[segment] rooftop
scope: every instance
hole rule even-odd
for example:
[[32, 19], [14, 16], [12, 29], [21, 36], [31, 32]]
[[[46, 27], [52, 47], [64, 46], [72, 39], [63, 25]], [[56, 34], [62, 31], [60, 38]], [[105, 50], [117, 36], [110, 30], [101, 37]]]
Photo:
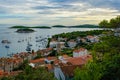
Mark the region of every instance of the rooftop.
[[80, 49], [76, 49], [72, 52], [80, 53], [79, 52], [87, 50], [85, 48], [81, 48]]

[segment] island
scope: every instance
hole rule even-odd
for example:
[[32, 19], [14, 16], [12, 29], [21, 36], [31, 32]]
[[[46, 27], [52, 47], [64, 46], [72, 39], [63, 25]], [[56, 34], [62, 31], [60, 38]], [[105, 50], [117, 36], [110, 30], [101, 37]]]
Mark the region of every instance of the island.
[[51, 27], [60, 28], [99, 28], [99, 26], [97, 25], [85, 24], [83, 25], [78, 25], [70, 26], [58, 25], [57, 25]]
[[51, 27], [60, 28], [67, 28], [67, 26], [61, 25], [55, 25]]
[[32, 29], [28, 28], [20, 28], [22, 29], [17, 29], [17, 31], [15, 32], [20, 33], [29, 33], [36, 32]]
[[34, 28], [47, 29], [51, 29], [51, 27], [45, 26], [32, 26], [34, 27], [26, 26], [13, 26], [9, 28], [19, 28], [17, 29], [26, 28]]
[[73, 26], [69, 26], [69, 28], [99, 28], [99, 26], [97, 25], [85, 24], [83, 25], [79, 25]]
[[9, 27], [13, 29], [19, 28], [17, 29], [26, 28], [34, 28], [41, 29], [45, 29], [58, 28], [99, 28], [99, 26], [98, 25], [84, 24], [82, 25], [78, 25], [70, 26], [58, 25], [50, 26], [52, 27], [46, 26], [31, 26], [33, 27], [29, 26], [21, 26], [17, 25], [19, 26], [15, 26]]
[[36, 28], [47, 29], [51, 29], [51, 27], [45, 26], [36, 26], [32, 27], [29, 28]]

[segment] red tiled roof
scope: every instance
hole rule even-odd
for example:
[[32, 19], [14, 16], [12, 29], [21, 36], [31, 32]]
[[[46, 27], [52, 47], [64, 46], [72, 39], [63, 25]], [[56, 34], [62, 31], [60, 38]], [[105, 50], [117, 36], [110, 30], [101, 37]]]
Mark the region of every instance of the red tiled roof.
[[54, 57], [47, 57], [46, 59], [50, 60], [54, 60], [58, 58]]
[[44, 62], [44, 59], [46, 58], [38, 58], [40, 59], [31, 60], [30, 63], [33, 63]]
[[79, 48], [81, 49], [77, 49], [72, 52], [77, 52], [78, 53], [82, 51], [85, 51], [87, 49], [83, 48]]
[[72, 58], [70, 56], [66, 55], [62, 55], [63, 58]]
[[67, 42], [74, 42], [76, 41], [72, 39]]
[[55, 57], [48, 57], [46, 58], [41, 58], [29, 61], [31, 62], [29, 63], [33, 63], [44, 62], [45, 59], [52, 60], [58, 59]]
[[46, 64], [46, 66], [48, 70], [52, 70], [53, 68], [54, 67], [50, 64]]
[[79, 65], [71, 65], [69, 66], [65, 66], [61, 67], [62, 71], [65, 75], [70, 77], [74, 76], [74, 71], [77, 67], [81, 68], [83, 66]]
[[87, 38], [94, 38], [94, 36], [90, 35], [88, 35]]
[[60, 67], [65, 75], [69, 76], [73, 76], [74, 75], [74, 71], [77, 67], [81, 68], [85, 63], [87, 63], [88, 60], [92, 58], [92, 56], [90, 55], [86, 55], [79, 57], [75, 58], [77, 57], [68, 59], [66, 64], [64, 63], [59, 63]]
[[73, 65], [81, 65], [85, 64], [85, 61], [80, 57], [74, 57], [76, 58], [71, 58], [66, 61], [70, 63]]
[[60, 60], [56, 59], [54, 62], [55, 65], [58, 65], [60, 62]]
[[3, 70], [0, 70], [0, 75], [1, 75], [5, 72]]

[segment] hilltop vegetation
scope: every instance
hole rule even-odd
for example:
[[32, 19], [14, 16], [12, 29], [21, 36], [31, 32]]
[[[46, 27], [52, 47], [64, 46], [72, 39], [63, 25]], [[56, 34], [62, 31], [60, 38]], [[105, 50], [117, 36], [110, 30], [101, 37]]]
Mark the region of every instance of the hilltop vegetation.
[[[78, 31], [65, 33], [54, 35], [53, 38], [64, 37], [62, 38], [74, 39], [78, 37], [86, 37], [88, 35], [99, 35], [100, 34], [109, 32], [110, 30], [92, 30], [94, 31], [90, 30], [92, 31]], [[113, 31], [111, 31], [111, 32], [112, 32]]]
[[120, 64], [120, 43], [119, 45], [120, 41], [120, 37], [110, 36], [105, 36], [107, 37], [102, 37], [101, 40], [101, 42], [95, 44], [92, 48], [93, 52], [92, 53], [93, 57], [93, 61], [87, 63], [83, 68], [84, 69], [78, 69], [78, 67], [75, 71], [75, 80], [120, 80], [120, 66], [119, 68]]
[[16, 32], [21, 33], [30, 33], [35, 31], [33, 29], [25, 28], [20, 28], [19, 30], [18, 28]]
[[120, 28], [120, 16], [115, 17], [117, 18], [113, 18], [108, 21], [109, 20], [104, 20], [99, 23], [99, 26], [102, 28]]
[[34, 69], [30, 66], [27, 64], [26, 64], [23, 69], [23, 72], [16, 76], [14, 76], [4, 77], [0, 78], [0, 80], [57, 80], [53, 77], [55, 76], [50, 72], [48, 72], [45, 68], [39, 67], [41, 68]]
[[58, 25], [53, 26], [51, 27], [62, 28], [98, 28], [100, 26], [95, 25], [86, 24], [82, 25], [70, 26]]
[[70, 28], [98, 28], [100, 26], [94, 25], [87, 24], [83, 25], [79, 25], [75, 26], [70, 26]]
[[[100, 38], [100, 42], [97, 43], [92, 46], [92, 52], [93, 60], [89, 62], [81, 69], [77, 68], [75, 71], [75, 74], [74, 79], [77, 80], [120, 80], [120, 66], [119, 68], [120, 64], [120, 37], [115, 37], [113, 33], [108, 33], [110, 34], [106, 35], [105, 36]], [[101, 21], [99, 25], [103, 28], [115, 28], [119, 27], [120, 22], [118, 21], [120, 21], [120, 17], [118, 17], [114, 19], [111, 19], [109, 23], [105, 20]]]

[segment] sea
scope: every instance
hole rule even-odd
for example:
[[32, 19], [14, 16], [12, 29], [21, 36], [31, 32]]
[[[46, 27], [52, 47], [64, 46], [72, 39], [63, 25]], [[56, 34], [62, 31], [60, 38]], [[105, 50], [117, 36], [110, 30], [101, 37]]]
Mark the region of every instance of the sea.
[[[27, 49], [28, 45], [30, 45], [31, 50], [37, 51], [37, 50], [46, 48], [47, 44], [48, 43], [47, 38], [51, 38], [53, 34], [54, 35], [57, 34], [70, 32], [77, 31], [85, 31], [94, 30], [98, 30], [101, 28], [59, 28], [43, 29], [33, 29], [36, 31], [32, 33], [16, 33], [16, 30], [18, 29], [12, 29], [8, 28], [12, 26], [10, 25], [0, 25], [0, 57], [9, 57], [13, 54], [16, 54], [21, 52], [25, 52], [29, 51]], [[6, 40], [10, 42], [11, 43], [2, 43], [2, 41], [3, 41]]]

